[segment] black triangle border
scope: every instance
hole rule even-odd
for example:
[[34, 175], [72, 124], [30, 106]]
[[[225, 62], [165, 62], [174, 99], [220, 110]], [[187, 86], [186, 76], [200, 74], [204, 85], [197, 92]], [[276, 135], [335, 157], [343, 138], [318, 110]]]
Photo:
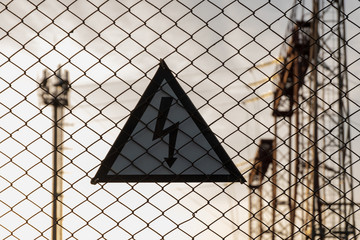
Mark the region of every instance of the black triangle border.
[[[164, 61], [161, 58], [160, 65], [155, 75], [141, 97], [137, 105], [131, 113], [129, 118], [102, 163], [94, 178], [92, 178], [91, 183], [94, 184], [101, 182], [234, 182], [239, 181], [242, 183], [246, 182], [246, 181], [219, 142], [210, 128], [187, 95], [177, 81]], [[229, 171], [230, 175], [177, 175], [173, 174], [169, 175], [107, 175], [113, 164], [124, 147], [145, 111], [150, 104], [152, 99], [160, 87], [165, 78], [170, 87], [176, 95], [183, 106], [189, 114], [203, 135], [211, 146], [222, 162], [224, 167]]]

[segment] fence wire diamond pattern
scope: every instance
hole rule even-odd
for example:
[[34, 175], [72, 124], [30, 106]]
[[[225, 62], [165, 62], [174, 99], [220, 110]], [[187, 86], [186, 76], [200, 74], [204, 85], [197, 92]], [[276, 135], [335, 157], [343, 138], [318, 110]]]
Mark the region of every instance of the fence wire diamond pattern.
[[[359, 146], [360, 122], [359, 76], [360, 4], [357, 0], [317, 1], [162, 1], [28, 0], [2, 0], [0, 7], [0, 239], [8, 239], [261, 239], [357, 239], [360, 231], [360, 175]], [[156, 71], [160, 59], [164, 59], [178, 82], [191, 100], [235, 165], [247, 180], [245, 184], [238, 182], [216, 182], [90, 183]]]

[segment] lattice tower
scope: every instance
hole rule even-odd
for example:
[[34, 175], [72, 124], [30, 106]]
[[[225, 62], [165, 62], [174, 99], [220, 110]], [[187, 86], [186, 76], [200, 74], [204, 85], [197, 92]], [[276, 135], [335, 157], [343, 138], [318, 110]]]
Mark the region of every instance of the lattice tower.
[[[307, 6], [300, 3], [295, 7], [287, 37], [286, 50], [283, 55], [284, 63], [278, 71], [274, 97], [273, 114], [275, 121], [272, 131], [275, 135], [270, 150], [266, 150], [264, 144], [259, 143], [259, 150], [249, 183], [253, 187], [250, 201], [250, 211], [254, 217], [250, 221], [250, 237], [254, 239], [356, 239], [355, 227], [354, 204], [352, 173], [352, 158], [350, 129], [347, 67], [344, 1], [338, 1], [314, 1]], [[266, 164], [266, 160], [259, 153], [270, 155], [273, 159]]]

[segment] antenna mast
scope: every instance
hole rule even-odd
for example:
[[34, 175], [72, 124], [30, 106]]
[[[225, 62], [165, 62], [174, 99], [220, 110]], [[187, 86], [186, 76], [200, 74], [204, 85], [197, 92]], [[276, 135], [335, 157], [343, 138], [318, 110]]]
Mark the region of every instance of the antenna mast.
[[[252, 214], [250, 224], [250, 238], [264, 239], [356, 239], [353, 194], [352, 165], [350, 129], [349, 117], [348, 80], [347, 74], [344, 1], [320, 1], [314, 0], [309, 8], [313, 13], [309, 16], [301, 16], [301, 21], [296, 19], [296, 13], [291, 22], [295, 23], [290, 33], [290, 41], [284, 58], [285, 62], [280, 71], [274, 97], [273, 115], [275, 120], [273, 131], [275, 137], [271, 150], [267, 152], [267, 156], [272, 156], [272, 161], [267, 163], [269, 157], [262, 159], [258, 157], [250, 174], [249, 184], [252, 186], [249, 207]], [[260, 142], [258, 155], [264, 148]], [[305, 17], [309, 18], [304, 22]]]
[[44, 104], [53, 106], [53, 124], [54, 122], [53, 131], [53, 190], [52, 217], [53, 221], [52, 228], [52, 240], [62, 240], [62, 210], [63, 174], [62, 167], [63, 169], [63, 144], [63, 129], [64, 107], [68, 105], [69, 77], [68, 71], [65, 72], [65, 76], [62, 75], [60, 65], [54, 75], [49, 75], [48, 71], [44, 70], [42, 82], [41, 82], [40, 86], [42, 90], [41, 96]]

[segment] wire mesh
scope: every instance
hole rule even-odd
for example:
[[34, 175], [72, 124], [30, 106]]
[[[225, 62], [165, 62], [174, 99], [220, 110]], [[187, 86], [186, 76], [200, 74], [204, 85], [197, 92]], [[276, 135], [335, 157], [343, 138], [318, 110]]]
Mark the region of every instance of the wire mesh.
[[[145, 1], [45, 0], [41, 1], [2, 0], [0, 6], [0, 239], [325, 239], [357, 239], [360, 230], [359, 157], [359, 79], [360, 73], [359, 32], [360, 6], [359, 1], [187, 1]], [[248, 181], [245, 185], [238, 182], [146, 183], [139, 182], [90, 184], [91, 181], [156, 71], [160, 59], [164, 59], [179, 83], [209, 126], [233, 162]]]

